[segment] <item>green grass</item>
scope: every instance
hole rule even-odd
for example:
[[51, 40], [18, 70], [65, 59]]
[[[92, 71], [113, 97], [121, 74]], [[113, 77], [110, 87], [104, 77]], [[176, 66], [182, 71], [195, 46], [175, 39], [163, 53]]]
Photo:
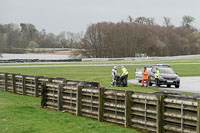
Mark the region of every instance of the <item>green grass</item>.
[[73, 116], [73, 115], [66, 113], [62, 113], [57, 111], [42, 109], [40, 107], [40, 100], [41, 99], [27, 96], [22, 96], [6, 92], [0, 91], [0, 133], [79, 133], [134, 133], [139, 133], [139, 131], [134, 131], [136, 130], [124, 128], [116, 125], [105, 123], [101, 123], [97, 121], [82, 117]]
[[187, 64], [181, 65], [182, 64], [178, 65], [171, 65], [172, 69], [173, 67], [175, 71], [179, 73], [177, 74], [182, 77], [189, 76], [200, 76], [200, 72], [199, 67], [200, 69], [200, 64]]
[[[101, 84], [101, 86], [108, 87], [110, 86], [111, 80], [111, 74], [112, 66], [89, 66], [91, 67], [85, 66], [78, 66], [76, 67], [46, 67], [36, 68], [32, 67], [28, 68], [1, 68], [0, 71], [3, 72], [15, 73], [19, 73], [27, 75], [41, 76], [54, 77], [62, 77], [74, 80], [94, 81], [100, 82]], [[140, 87], [139, 85], [129, 84], [128, 87], [125, 88], [121, 87], [113, 87], [116, 89], [130, 90], [146, 92], [153, 92], [158, 91], [158, 89], [151, 87], [146, 88], [145, 90]], [[143, 67], [141, 66], [127, 66], [127, 68], [129, 72], [129, 79], [134, 79], [135, 77], [135, 67]], [[120, 66], [118, 72], [121, 73]]]
[[[27, 75], [41, 76], [54, 77], [62, 77], [74, 80], [94, 81], [100, 82], [102, 87], [107, 87], [109, 88], [111, 80], [111, 72], [112, 66], [79, 66], [73, 67], [69, 66], [71, 67], [43, 67], [39, 68], [35, 67], [21, 68], [0, 68], [0, 71], [3, 72], [15, 73], [19, 73]], [[182, 64], [178, 64], [176, 65], [171, 65], [174, 69], [177, 73], [178, 71], [179, 76], [200, 76], [200, 70], [199, 72], [200, 64], [188, 64], [180, 65]], [[130, 86], [125, 88], [121, 87], [113, 87], [116, 89], [131, 90], [135, 91], [148, 92], [153, 92], [158, 91], [158, 89], [151, 87], [150, 87], [143, 89], [138, 85], [130, 84], [129, 82], [128, 86]], [[126, 66], [129, 72], [129, 76], [128, 79], [134, 79], [135, 77], [135, 67], [143, 67], [142, 65], [138, 66], [139, 65], [133, 65], [129, 66]], [[119, 66], [118, 73], [121, 73], [120, 67]]]
[[[22, 96], [1, 91], [0, 92], [0, 133], [29, 133], [33, 132], [42, 133], [55, 133], [64, 132], [68, 133], [74, 132], [89, 133], [87, 132], [98, 133], [106, 132], [113, 133], [136, 132], [136, 131], [105, 123], [101, 123], [85, 118], [73, 116], [67, 113], [62, 113], [57, 111], [53, 111], [45, 110], [40, 108], [40, 99], [34, 98], [35, 97]], [[101, 83], [101, 86], [109, 88], [111, 80], [111, 72], [112, 66], [83, 66], [73, 67], [48, 67], [36, 68], [32, 67], [24, 68], [0, 68], [0, 72], [19, 73], [26, 75], [42, 76], [53, 77], [63, 77], [74, 80], [97, 81]], [[179, 73], [180, 76], [200, 76], [200, 64], [193, 64], [195, 65], [188, 64], [182, 65], [172, 65], [175, 71]], [[138, 85], [128, 84], [129, 87], [114, 87], [114, 89], [129, 90], [137, 91], [142, 92], [154, 92], [159, 91], [158, 89], [151, 87], [146, 88], [146, 87], [143, 88]], [[133, 66], [126, 66], [129, 72], [129, 79], [135, 79], [134, 68], [137, 67], [143, 67], [143, 65], [139, 66], [131, 65]], [[120, 68], [117, 72], [121, 73]]]

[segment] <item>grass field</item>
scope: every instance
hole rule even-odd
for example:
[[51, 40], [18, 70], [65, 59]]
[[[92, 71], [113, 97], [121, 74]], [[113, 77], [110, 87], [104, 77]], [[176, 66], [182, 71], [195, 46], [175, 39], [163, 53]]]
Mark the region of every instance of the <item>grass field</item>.
[[81, 117], [74, 116], [67, 113], [63, 113], [56, 111], [41, 109], [40, 106], [40, 99], [38, 98], [17, 95], [6, 92], [0, 91], [0, 133], [139, 133], [139, 131], [136, 131], [132, 129], [129, 129], [118, 126], [111, 124], [105, 123], [101, 123], [97, 121]]
[[[96, 81], [101, 83], [101, 86], [108, 87], [110, 86], [111, 78], [111, 70], [113, 66], [77, 66], [75, 67], [70, 66], [66, 67], [43, 67], [39, 68], [35, 67], [21, 68], [0, 68], [0, 71], [3, 72], [15, 73], [19, 73], [27, 75], [41, 76], [54, 77], [62, 77], [74, 80], [75, 80]], [[178, 71], [179, 76], [200, 76], [200, 74], [199, 67], [200, 69], [200, 64], [186, 64], [180, 65], [182, 64], [178, 64], [174, 65], [171, 65], [174, 69], [177, 73]], [[159, 91], [155, 88], [150, 87], [143, 89], [138, 85], [129, 84], [128, 87], [124, 88], [120, 87], [115, 87], [115, 89], [119, 89], [130, 90], [146, 92], [152, 92]], [[126, 66], [129, 72], [129, 79], [134, 79], [135, 77], [135, 67], [143, 67], [143, 65], [137, 66], [139, 65], [132, 65], [130, 66]], [[120, 66], [118, 66], [118, 73], [121, 73]]]
[[[96, 66], [92, 66], [88, 67], [86, 66], [78, 67], [80, 66], [76, 67], [49, 67], [33, 68], [35, 67], [29, 68], [1, 68], [1, 72], [17, 73], [21, 73], [27, 75], [43, 76], [52, 77], [62, 77], [74, 80], [95, 81], [97, 81], [101, 83], [101, 86], [108, 87], [110, 86], [111, 80], [111, 74], [112, 66], [102, 66], [104, 67]], [[146, 90], [141, 90], [141, 87], [138, 85], [129, 84], [129, 87], [124, 88], [120, 87], [114, 87], [117, 89], [131, 90], [147, 92], [154, 92], [158, 90], [156, 89], [151, 87], [144, 89]], [[135, 78], [134, 71], [135, 66], [127, 66], [127, 68], [129, 71], [129, 79], [131, 79]], [[119, 68], [119, 72], [121, 73], [121, 71]]]
[[[131, 129], [127, 129], [109, 124], [105, 123], [101, 123], [85, 118], [73, 116], [69, 114], [56, 111], [52, 111], [46, 110], [40, 108], [40, 99], [31, 97], [16, 95], [5, 92], [0, 91], [0, 133], [30, 133], [34, 132], [41, 133], [58, 133], [62, 132], [69, 133], [73, 132], [90, 133], [100, 133], [104, 132], [115, 133], [126, 133], [130, 132], [132, 133], [137, 132]], [[101, 87], [102, 86], [110, 88], [109, 86], [111, 81], [111, 72], [112, 66], [83, 66], [73, 67], [48, 67], [36, 68], [32, 67], [26, 68], [0, 68], [0, 72], [19, 73], [27, 75], [41, 76], [54, 77], [63, 77], [74, 80], [97, 81], [101, 83]], [[171, 65], [175, 71], [179, 73], [179, 76], [200, 76], [200, 64], [189, 64], [179, 65]], [[144, 92], [151, 92], [160, 91], [155, 88], [150, 87], [146, 88], [147, 87], [143, 88], [138, 85], [129, 84], [127, 88], [117, 87], [113, 87], [116, 89], [130, 90]], [[126, 66], [129, 72], [129, 79], [135, 78], [134, 71], [134, 67], [143, 67], [143, 65], [139, 66]], [[117, 72], [121, 73], [120, 68]]]

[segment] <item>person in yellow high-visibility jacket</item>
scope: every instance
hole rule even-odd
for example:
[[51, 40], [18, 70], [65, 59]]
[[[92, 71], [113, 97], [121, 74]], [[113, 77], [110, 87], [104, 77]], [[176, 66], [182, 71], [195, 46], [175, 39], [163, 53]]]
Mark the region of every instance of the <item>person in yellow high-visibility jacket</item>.
[[128, 71], [124, 66], [121, 66], [122, 74], [121, 75], [121, 79], [122, 85], [123, 87], [127, 87]]
[[159, 71], [158, 67], [156, 67], [155, 78], [155, 82], [157, 87], [159, 87]]

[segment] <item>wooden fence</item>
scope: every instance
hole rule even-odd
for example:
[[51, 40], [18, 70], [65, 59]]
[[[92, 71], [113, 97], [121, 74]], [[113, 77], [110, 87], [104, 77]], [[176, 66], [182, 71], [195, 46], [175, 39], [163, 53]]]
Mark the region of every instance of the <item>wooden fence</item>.
[[129, 91], [116, 90], [103, 88], [97, 88], [75, 84], [59, 83], [47, 83], [43, 88], [42, 103], [42, 107], [45, 108], [54, 109], [59, 111], [68, 112], [78, 116], [82, 116], [106, 122], [113, 123], [127, 127], [132, 128], [136, 128], [144, 130], [148, 132], [167, 133], [200, 133], [199, 112], [199, 99], [196, 97], [186, 97], [178, 95], [164, 94], [145, 93], [141, 93]]
[[200, 131], [199, 126], [199, 108], [200, 104], [199, 99], [195, 98], [179, 96], [169, 96], [169, 95], [163, 97], [163, 113], [162, 117], [163, 121], [163, 131], [166, 132], [173, 132], [192, 133], [199, 133]]
[[38, 77], [16, 74], [0, 73], [0, 90], [8, 91], [14, 93], [23, 95], [36, 96], [41, 96], [41, 104], [42, 108], [47, 108], [70, 113], [75, 115], [80, 116], [91, 118], [103, 122], [101, 121], [118, 124], [125, 127], [141, 129], [148, 132], [165, 133], [200, 133], [200, 101], [199, 97], [189, 97], [177, 95], [161, 93], [142, 93], [130, 91], [117, 90], [104, 88], [100, 88], [97, 82], [80, 81], [76, 81], [70, 80], [63, 78], [56, 78]]
[[98, 82], [82, 81], [77, 81], [69, 80], [65, 78], [52, 78], [40, 76], [31, 76], [18, 74], [4, 73], [0, 73], [0, 90], [8, 91], [9, 92], [18, 94], [23, 95], [38, 97], [40, 97], [42, 92], [42, 88], [44, 83], [58, 83], [64, 84], [78, 85], [76, 84], [87, 86], [94, 86], [98, 87], [99, 83]]

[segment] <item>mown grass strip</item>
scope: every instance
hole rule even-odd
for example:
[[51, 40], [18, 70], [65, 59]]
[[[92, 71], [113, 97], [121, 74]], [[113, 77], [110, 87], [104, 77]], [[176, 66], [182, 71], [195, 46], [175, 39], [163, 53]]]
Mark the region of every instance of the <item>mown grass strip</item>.
[[84, 133], [101, 133], [105, 132], [105, 133], [109, 132], [110, 133], [139, 133], [139, 131], [134, 130], [125, 128], [111, 124], [105, 123], [101, 123], [97, 121], [82, 117], [73, 116], [73, 115], [66, 113], [62, 113], [57, 111], [41, 109], [40, 104], [40, 100], [41, 99], [32, 97], [24, 96], [13, 94], [6, 92], [0, 91], [0, 132], [3, 133], [64, 133], [77, 133], [75, 132]]

